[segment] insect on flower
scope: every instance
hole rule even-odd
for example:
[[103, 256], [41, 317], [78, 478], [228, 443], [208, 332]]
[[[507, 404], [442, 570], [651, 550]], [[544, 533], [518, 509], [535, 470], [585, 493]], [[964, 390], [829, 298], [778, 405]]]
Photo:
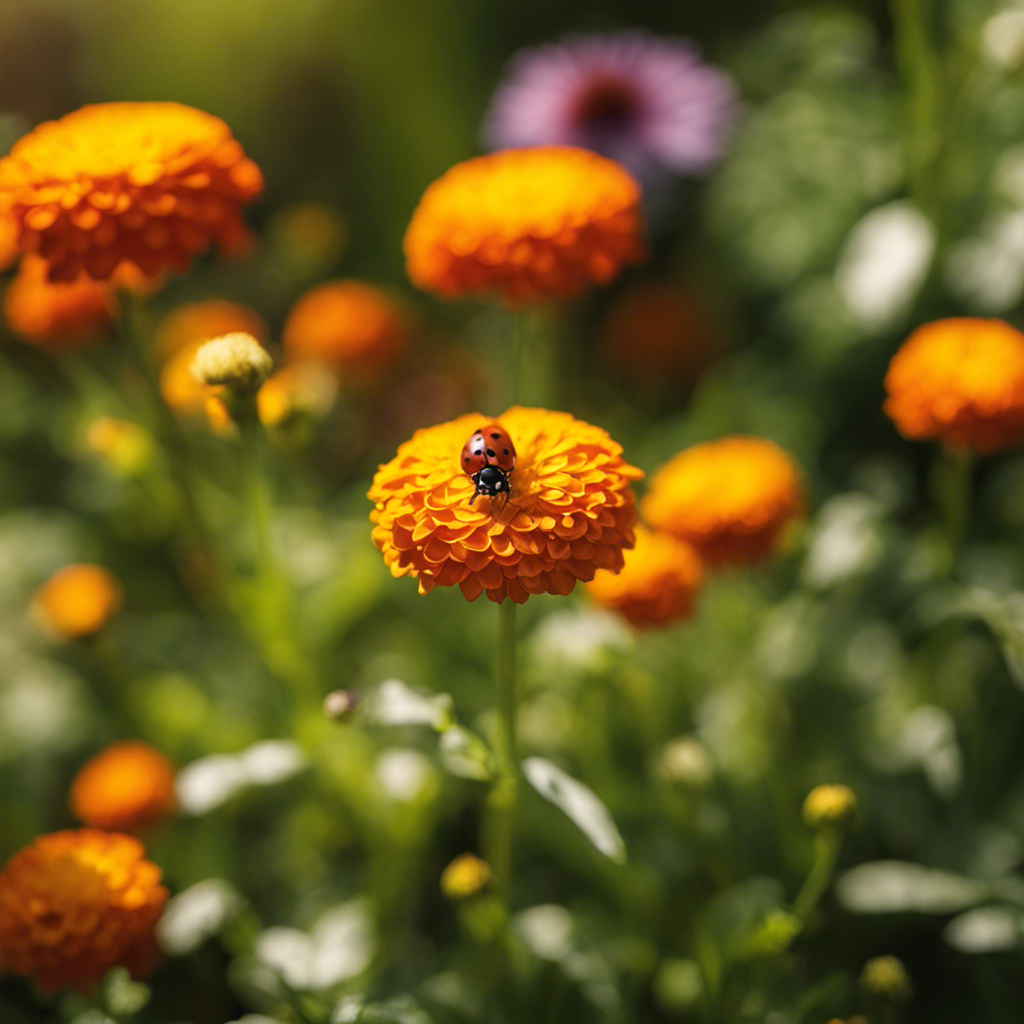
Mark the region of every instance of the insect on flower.
[[476, 488], [469, 501], [470, 505], [480, 493], [493, 498], [504, 493], [506, 505], [510, 496], [510, 477], [516, 462], [516, 451], [509, 433], [497, 422], [488, 422], [476, 430], [464, 445], [461, 455], [461, 462], [463, 469], [473, 482]]

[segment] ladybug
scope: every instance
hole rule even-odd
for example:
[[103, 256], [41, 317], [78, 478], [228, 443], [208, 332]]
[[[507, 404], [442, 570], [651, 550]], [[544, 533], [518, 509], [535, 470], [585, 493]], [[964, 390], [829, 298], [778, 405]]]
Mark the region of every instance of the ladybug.
[[510, 435], [499, 423], [489, 422], [477, 429], [467, 441], [462, 450], [461, 457], [462, 468], [477, 487], [469, 501], [470, 505], [480, 493], [493, 498], [503, 493], [507, 503], [510, 493], [509, 479], [516, 463], [516, 452]]

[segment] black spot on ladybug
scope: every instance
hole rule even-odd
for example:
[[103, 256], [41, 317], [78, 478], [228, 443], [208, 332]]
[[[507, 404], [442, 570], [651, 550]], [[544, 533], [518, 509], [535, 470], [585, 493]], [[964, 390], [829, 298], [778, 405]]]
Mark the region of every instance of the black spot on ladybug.
[[507, 448], [503, 449], [503, 454], [506, 455], [506, 456], [510, 454], [509, 450], [510, 449]]
[[487, 450], [487, 455], [490, 457], [495, 457], [496, 453], [493, 449], [489, 448]]
[[478, 449], [480, 448], [474, 450], [473, 454], [476, 455], [482, 455], [483, 453], [482, 449]]
[[464, 460], [464, 461], [468, 463], [471, 461], [471, 457], [470, 456], [466, 456]]
[[500, 437], [500, 433], [495, 432], [490, 435], [492, 439], [497, 439]]

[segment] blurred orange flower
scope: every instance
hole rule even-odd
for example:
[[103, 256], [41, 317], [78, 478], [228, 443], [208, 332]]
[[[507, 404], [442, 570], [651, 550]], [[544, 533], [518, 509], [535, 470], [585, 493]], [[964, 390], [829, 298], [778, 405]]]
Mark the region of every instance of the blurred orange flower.
[[577, 580], [591, 580], [598, 569], [620, 570], [624, 551], [634, 543], [635, 499], [630, 483], [643, 475], [623, 460], [621, 447], [603, 430], [560, 412], [514, 407], [498, 418], [513, 440], [518, 456], [511, 478], [511, 497], [503, 507], [501, 498], [479, 497], [470, 505], [475, 486], [459, 465], [463, 445], [487, 417], [474, 413], [449, 422], [417, 431], [376, 474], [368, 495], [375, 504], [373, 539], [393, 575], [417, 577], [421, 595], [438, 586], [459, 585], [464, 597], [473, 601], [484, 591], [491, 601], [524, 603], [531, 593], [570, 594]]
[[39, 837], [34, 843], [11, 858], [0, 875], [0, 948], [5, 969], [34, 979], [50, 992], [69, 986], [87, 992], [114, 966], [125, 966], [135, 978], [149, 973], [156, 958], [154, 930], [169, 893], [160, 884], [161, 870], [145, 859], [142, 845], [135, 839], [121, 834], [82, 830], [59, 832]]
[[81, 563], [67, 566], [57, 572], [38, 589], [33, 599], [33, 610], [44, 625], [59, 637], [66, 639], [85, 637], [99, 631], [122, 605], [123, 592], [119, 583], [106, 569], [97, 565]]
[[935, 439], [950, 448], [988, 453], [1024, 445], [1024, 334], [1003, 321], [955, 317], [926, 324], [916, 329], [893, 357], [884, 381], [888, 396], [883, 408], [903, 436], [914, 440]]
[[336, 280], [324, 283], [305, 293], [292, 307], [283, 330], [282, 342], [286, 358], [289, 362], [316, 361], [359, 375], [373, 376], [394, 363], [408, 343], [410, 331], [409, 317], [396, 301], [381, 289], [354, 280]]
[[640, 239], [640, 187], [620, 165], [587, 150], [558, 146], [505, 150], [458, 164], [428, 187], [413, 215], [403, 243], [409, 277], [419, 287], [445, 297], [494, 292], [513, 305], [573, 297], [588, 285], [608, 283], [626, 263], [640, 262], [645, 252]]
[[20, 254], [18, 243], [18, 226], [11, 212], [11, 198], [0, 193], [0, 270], [5, 270], [13, 264]]
[[76, 817], [86, 825], [94, 828], [117, 831], [132, 832], [156, 822], [171, 813], [176, 805], [174, 769], [166, 757], [154, 748], [137, 741], [126, 741], [111, 745], [84, 765], [77, 774], [72, 784], [70, 796], [71, 808]]
[[11, 330], [25, 341], [46, 348], [56, 350], [77, 348], [88, 344], [109, 331], [116, 308], [116, 293], [111, 285], [83, 276], [69, 282], [52, 282], [48, 279], [46, 261], [34, 256], [27, 256], [22, 262], [16, 275], [7, 287], [4, 297], [4, 313]]
[[157, 356], [162, 360], [167, 360], [178, 351], [210, 339], [237, 332], [248, 333], [265, 345], [268, 335], [267, 327], [262, 317], [254, 310], [242, 304], [223, 300], [211, 300], [179, 305], [166, 314], [159, 323], [155, 334]]
[[678, 286], [658, 281], [650, 281], [630, 287], [617, 296], [608, 311], [602, 330], [602, 347], [605, 358], [612, 368], [638, 377], [670, 383], [692, 381], [709, 365], [721, 344], [709, 311], [697, 296]]
[[784, 528], [803, 513], [805, 502], [802, 481], [792, 458], [772, 441], [746, 436], [734, 436], [691, 447], [676, 455], [652, 475], [648, 491], [641, 503], [641, 514], [651, 526], [666, 531], [691, 544], [709, 566], [759, 562], [772, 552]]
[[639, 628], [664, 626], [670, 623], [688, 619], [693, 613], [694, 601], [702, 582], [703, 572], [700, 558], [691, 546], [666, 533], [649, 531], [641, 525], [636, 527], [636, 543], [634, 549], [626, 553], [623, 569], [617, 574], [601, 570], [587, 586], [587, 590], [598, 603], [619, 613], [632, 625]]
[[170, 102], [122, 103], [91, 104], [58, 120], [41, 124], [15, 144], [8, 156], [0, 160], [0, 194], [9, 200], [22, 251], [41, 255], [48, 263], [51, 280], [71, 281], [83, 273], [97, 279], [108, 279], [122, 261], [129, 261], [149, 277], [168, 270], [183, 272], [193, 257], [216, 243], [225, 250], [239, 249], [246, 237], [239, 206], [259, 196], [264, 184], [260, 170], [245, 155], [223, 120], [186, 106]]

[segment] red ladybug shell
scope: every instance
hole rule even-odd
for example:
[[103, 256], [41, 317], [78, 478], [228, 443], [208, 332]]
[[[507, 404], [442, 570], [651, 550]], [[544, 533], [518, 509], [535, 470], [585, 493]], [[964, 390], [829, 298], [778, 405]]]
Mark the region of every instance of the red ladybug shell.
[[499, 423], [489, 422], [477, 429], [464, 445], [460, 460], [463, 471], [471, 476], [489, 465], [498, 467], [508, 474], [513, 470], [516, 460], [516, 452], [510, 435]]

